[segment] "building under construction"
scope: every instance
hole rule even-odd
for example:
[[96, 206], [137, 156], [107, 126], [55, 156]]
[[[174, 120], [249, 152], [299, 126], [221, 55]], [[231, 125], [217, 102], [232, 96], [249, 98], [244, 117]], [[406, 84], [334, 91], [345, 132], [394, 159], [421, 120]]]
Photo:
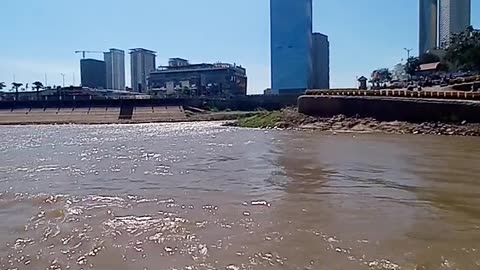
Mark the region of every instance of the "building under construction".
[[246, 69], [240, 66], [230, 64], [222, 63], [209, 64], [205, 63], [199, 64], [190, 64], [187, 60], [178, 58], [171, 58], [168, 66], [163, 66], [152, 72], [149, 77], [148, 82], [151, 93], [158, 96], [205, 96], [228, 97], [233, 96], [246, 95], [247, 89], [247, 82]]

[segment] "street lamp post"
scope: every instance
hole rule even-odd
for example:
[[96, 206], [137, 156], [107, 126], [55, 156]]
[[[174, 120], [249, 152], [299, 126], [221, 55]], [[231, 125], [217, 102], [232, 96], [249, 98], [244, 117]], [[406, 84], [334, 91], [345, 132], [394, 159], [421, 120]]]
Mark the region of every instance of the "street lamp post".
[[407, 53], [407, 61], [410, 57], [410, 52], [414, 49], [410, 49], [404, 48], [404, 49]]
[[65, 86], [65, 78], [66, 74], [63, 73], [59, 74], [62, 76], [62, 84], [64, 88]]
[[[414, 49], [410, 49], [404, 48], [404, 49], [407, 53], [407, 64], [408, 66], [408, 62], [410, 58], [410, 52]], [[411, 76], [409, 73], [407, 78], [409, 82], [411, 80]]]

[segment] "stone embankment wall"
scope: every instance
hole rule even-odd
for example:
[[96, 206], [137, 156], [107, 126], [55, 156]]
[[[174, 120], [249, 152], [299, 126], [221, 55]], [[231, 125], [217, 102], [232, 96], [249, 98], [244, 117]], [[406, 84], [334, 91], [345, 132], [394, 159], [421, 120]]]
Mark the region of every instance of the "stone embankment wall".
[[329, 96], [305, 95], [298, 98], [298, 110], [302, 113], [313, 116], [329, 117], [342, 114], [348, 116], [372, 117], [382, 121], [392, 121], [396, 120], [414, 122], [460, 122], [465, 121], [473, 123], [480, 123], [480, 101], [455, 100], [435, 99], [401, 98], [348, 96]]
[[186, 115], [182, 107], [178, 106], [134, 107], [125, 106], [121, 107], [102, 107], [80, 108], [28, 108], [6, 109], [0, 109], [0, 125], [31, 124], [104, 124], [127, 123], [138, 123], [161, 122], [181, 121], [186, 119]]

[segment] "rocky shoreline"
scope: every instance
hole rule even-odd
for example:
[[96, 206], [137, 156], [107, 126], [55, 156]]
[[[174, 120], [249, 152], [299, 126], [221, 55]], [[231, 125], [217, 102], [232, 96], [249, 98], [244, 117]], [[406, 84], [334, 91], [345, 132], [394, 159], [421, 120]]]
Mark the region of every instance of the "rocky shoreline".
[[255, 128], [271, 128], [288, 129], [311, 130], [338, 133], [344, 133], [348, 132], [357, 133], [378, 133], [401, 134], [414, 134], [435, 135], [458, 136], [480, 136], [480, 124], [463, 122], [459, 123], [445, 123], [437, 122], [413, 123], [401, 121], [393, 121], [387, 122], [383, 121], [379, 121], [373, 118], [351, 117], [347, 117], [343, 115], [339, 115], [327, 118], [323, 117], [314, 117], [301, 114], [293, 109], [286, 109], [278, 112], [265, 112], [257, 115], [239, 119], [226, 125], [233, 126]]

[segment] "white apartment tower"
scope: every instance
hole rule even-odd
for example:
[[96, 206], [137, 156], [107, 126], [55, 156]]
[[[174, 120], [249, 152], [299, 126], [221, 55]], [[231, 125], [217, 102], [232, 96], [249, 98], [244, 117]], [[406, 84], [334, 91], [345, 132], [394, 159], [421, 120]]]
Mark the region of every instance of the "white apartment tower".
[[440, 0], [439, 13], [439, 44], [441, 48], [447, 47], [453, 34], [458, 33], [465, 31], [467, 27], [471, 25], [471, 0]]
[[155, 62], [156, 56], [154, 51], [147, 50], [142, 48], [137, 48], [135, 49], [131, 49], [130, 53], [131, 61], [131, 85], [134, 92], [146, 93], [148, 89], [148, 85], [147, 81], [148, 77], [152, 71], [154, 71], [156, 66]]
[[107, 89], [121, 90], [125, 90], [125, 54], [123, 50], [115, 49], [110, 49], [110, 51], [104, 53], [104, 59], [106, 67], [106, 85]]

